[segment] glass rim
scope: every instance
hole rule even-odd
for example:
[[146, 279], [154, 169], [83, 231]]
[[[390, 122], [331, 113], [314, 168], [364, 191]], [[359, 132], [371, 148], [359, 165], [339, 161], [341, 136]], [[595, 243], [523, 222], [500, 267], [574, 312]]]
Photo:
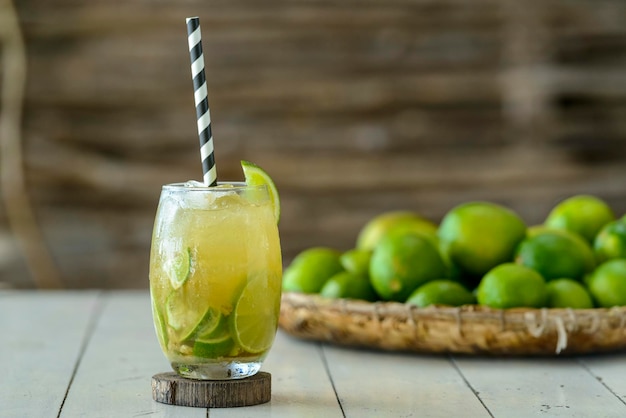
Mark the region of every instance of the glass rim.
[[198, 192], [209, 192], [222, 193], [247, 190], [267, 190], [267, 186], [265, 184], [255, 185], [249, 185], [242, 181], [226, 181], [222, 182], [218, 182], [218, 186], [223, 185], [230, 185], [233, 187], [221, 188], [214, 186], [188, 186], [186, 182], [180, 182], [164, 184], [161, 188], [164, 190]]

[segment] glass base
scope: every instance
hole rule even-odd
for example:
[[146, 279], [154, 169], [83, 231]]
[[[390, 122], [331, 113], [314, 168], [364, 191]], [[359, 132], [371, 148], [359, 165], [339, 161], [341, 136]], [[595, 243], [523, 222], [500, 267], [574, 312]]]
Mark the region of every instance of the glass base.
[[182, 377], [199, 380], [218, 380], [241, 379], [255, 375], [260, 370], [262, 363], [258, 361], [248, 362], [242, 362], [232, 361], [230, 362], [204, 363], [198, 364], [174, 363], [171, 364], [174, 371], [178, 373]]

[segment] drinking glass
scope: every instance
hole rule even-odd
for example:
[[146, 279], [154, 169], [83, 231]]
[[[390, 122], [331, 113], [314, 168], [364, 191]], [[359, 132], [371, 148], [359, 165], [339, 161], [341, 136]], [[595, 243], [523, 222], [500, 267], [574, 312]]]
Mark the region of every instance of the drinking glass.
[[244, 183], [224, 183], [214, 187], [205, 187], [190, 182], [164, 185], [162, 189], [155, 219], [150, 256], [150, 289], [154, 323], [160, 346], [176, 372], [181, 376], [196, 379], [236, 379], [251, 376], [258, 372], [273, 342], [276, 333], [280, 304], [282, 265], [278, 228], [266, 186], [248, 186]]

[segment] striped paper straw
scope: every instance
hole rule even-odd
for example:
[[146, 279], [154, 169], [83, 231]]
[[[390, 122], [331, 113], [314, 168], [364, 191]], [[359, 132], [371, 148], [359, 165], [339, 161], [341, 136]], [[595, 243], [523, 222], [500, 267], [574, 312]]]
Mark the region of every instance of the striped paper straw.
[[186, 19], [193, 85], [197, 119], [197, 123], [200, 145], [200, 150], [203, 172], [203, 178], [205, 186], [213, 186], [217, 185], [217, 173], [214, 156], [214, 151], [209, 108], [208, 103], [204, 58], [202, 48], [200, 23], [198, 17], [191, 17]]

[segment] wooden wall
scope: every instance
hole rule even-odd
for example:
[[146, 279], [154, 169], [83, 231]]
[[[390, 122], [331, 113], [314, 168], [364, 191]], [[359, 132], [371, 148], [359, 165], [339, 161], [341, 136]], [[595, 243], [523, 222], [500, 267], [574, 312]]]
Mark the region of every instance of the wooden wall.
[[[511, 206], [530, 223], [541, 222], [552, 205], [571, 194], [592, 193], [606, 199], [619, 214], [626, 212], [626, 2], [622, 0], [399, 0], [377, 1], [282, 0], [134, 1], [18, 0], [16, 5], [27, 48], [28, 72], [23, 129], [26, 181], [38, 221], [67, 287], [146, 288], [150, 230], [162, 183], [201, 178], [184, 17], [198, 15], [201, 19], [218, 173], [220, 179], [241, 180], [239, 159], [253, 160], [271, 173], [281, 191], [283, 216], [280, 228], [286, 263], [299, 251], [315, 244], [350, 249], [360, 227], [372, 216], [390, 209], [412, 209], [438, 221], [449, 208], [465, 200], [487, 199]], [[21, 288], [35, 285], [13, 239], [5, 210], [0, 210], [0, 281]]]

